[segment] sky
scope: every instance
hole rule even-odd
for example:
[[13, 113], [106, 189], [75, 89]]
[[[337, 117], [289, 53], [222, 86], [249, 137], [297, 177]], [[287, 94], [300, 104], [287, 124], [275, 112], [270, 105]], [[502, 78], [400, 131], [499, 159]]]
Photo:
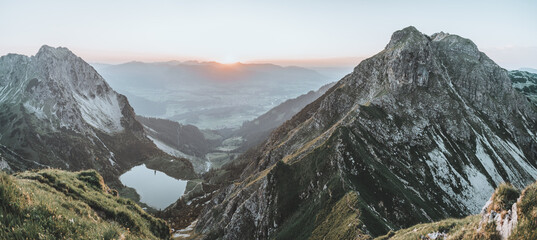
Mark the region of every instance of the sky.
[[238, 62], [270, 62], [283, 65], [315, 66], [320, 67], [354, 66], [362, 59], [373, 55], [385, 47], [394, 31], [411, 25], [428, 35], [441, 31], [459, 35], [473, 40], [481, 50], [503, 67], [509, 69], [525, 67], [537, 68], [537, 1], [457, 1], [349, 1], [333, 0], [329, 1], [309, 0], [282, 1], [278, 0], [263, 1], [183, 0], [155, 1], [123, 0], [107, 1], [96, 0], [90, 1], [0, 0], [0, 55], [11, 53], [34, 55], [42, 44], [67, 47], [87, 61], [113, 64], [137, 60], [145, 62], [179, 60], [217, 61], [225, 63]]

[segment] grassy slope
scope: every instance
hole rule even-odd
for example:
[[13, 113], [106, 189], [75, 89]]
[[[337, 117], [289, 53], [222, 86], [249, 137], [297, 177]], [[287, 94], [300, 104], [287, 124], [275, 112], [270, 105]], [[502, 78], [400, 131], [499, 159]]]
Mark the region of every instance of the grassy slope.
[[[384, 240], [388, 239], [393, 240], [420, 239], [430, 233], [437, 232], [448, 233], [447, 239], [500, 239], [495, 229], [495, 224], [488, 224], [479, 230], [479, 223], [481, 219], [481, 215], [474, 215], [461, 219], [448, 219], [437, 222], [420, 224], [404, 229], [389, 233], [386, 235], [376, 238], [376, 240]], [[518, 223], [509, 239], [523, 239], [532, 240], [537, 239], [537, 182], [527, 187], [521, 194], [521, 198], [517, 201], [518, 213]], [[507, 184], [502, 184], [496, 190], [493, 196], [493, 201], [488, 210], [503, 211], [510, 208], [514, 201], [500, 209], [496, 209], [512, 199], [512, 195], [506, 194]], [[502, 197], [498, 196], [505, 195]]]
[[513, 233], [510, 237], [510, 239], [537, 239], [537, 182], [536, 182], [526, 188], [522, 193], [522, 198], [517, 202], [518, 212], [519, 217], [518, 224]]
[[52, 169], [33, 172], [26, 172], [18, 173], [12, 176], [0, 172], [0, 239], [141, 239], [170, 238], [169, 228], [164, 221], [150, 216], [132, 201], [117, 196], [117, 192], [108, 188], [99, 174], [93, 170], [77, 172], [70, 172]]
[[427, 236], [428, 233], [439, 232], [444, 232], [450, 234], [451, 239], [464, 239], [459, 237], [472, 234], [477, 227], [480, 219], [480, 217], [476, 215], [460, 219], [448, 219], [437, 222], [431, 223], [419, 224], [406, 229], [403, 229], [395, 232], [391, 232], [384, 236], [376, 238], [376, 240], [383, 240], [387, 239], [394, 240], [417, 239], [421, 239], [422, 236]]
[[335, 239], [371, 239], [361, 231], [360, 227], [362, 223], [360, 219], [361, 211], [355, 207], [359, 205], [359, 199], [356, 192], [349, 192], [335, 204], [331, 210], [324, 219], [322, 223], [318, 224], [309, 239], [312, 240]]

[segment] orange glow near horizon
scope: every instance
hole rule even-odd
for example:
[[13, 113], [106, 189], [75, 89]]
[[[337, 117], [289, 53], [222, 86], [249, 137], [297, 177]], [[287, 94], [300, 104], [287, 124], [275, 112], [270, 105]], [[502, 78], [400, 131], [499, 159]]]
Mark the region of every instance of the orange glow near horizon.
[[223, 58], [200, 57], [188, 56], [180, 56], [156, 54], [121, 52], [105, 54], [99, 54], [95, 52], [81, 51], [79, 56], [88, 62], [97, 63], [118, 64], [135, 61], [148, 62], [164, 62], [175, 61], [186, 62], [190, 61], [203, 62], [214, 62], [225, 65], [246, 64], [274, 64], [282, 66], [320, 67], [344, 67], [355, 66], [367, 57], [360, 56], [358, 57], [337, 57], [321, 58], [284, 58], [262, 59], [257, 58], [247, 59], [249, 58], [242, 59], [232, 56], [227, 56]]
[[[273, 64], [283, 66], [318, 67], [353, 67], [369, 56], [346, 57], [281, 57], [271, 58], [247, 57], [239, 57], [230, 54], [222, 57], [214, 56], [195, 56], [181, 55], [170, 53], [163, 53], [144, 51], [137, 52], [116, 50], [112, 51], [107, 51], [69, 46], [61, 46], [68, 48], [76, 55], [90, 63], [119, 64], [136, 61], [143, 62], [168, 62], [172, 61], [185, 62], [214, 62], [226, 65], [243, 64]], [[8, 52], [11, 52], [31, 56], [36, 54], [40, 46], [37, 47], [21, 46], [17, 49], [13, 49]], [[61, 47], [56, 45], [49, 45], [53, 47]], [[7, 50], [4, 55], [8, 53]]]
[[[171, 61], [186, 62], [192, 61], [197, 62], [214, 62], [226, 65], [245, 64], [273, 64], [283, 66], [318, 67], [353, 67], [369, 56], [345, 57], [290, 57], [268, 58], [244, 57], [237, 57], [233, 55], [229, 55], [224, 57], [203, 56], [192, 56], [163, 53], [122, 51], [118, 50], [114, 51], [108, 51], [66, 46], [61, 46], [68, 48], [76, 55], [90, 63], [119, 64], [135, 61], [146, 62], [169, 62]], [[22, 46], [19, 48], [5, 51], [4, 55], [10, 52], [31, 56], [36, 54], [40, 47], [34, 47]], [[53, 47], [60, 47], [55, 45], [50, 45]]]
[[[422, 34], [430, 35], [442, 31], [472, 40], [478, 47], [503, 67], [510, 69], [525, 67], [537, 68], [537, 33], [535, 13], [537, 1], [529, 0], [488, 4], [478, 1], [426, 1], [410, 4], [405, 1], [177, 1], [170, 0], [160, 1], [49, 1], [28, 0], [24, 1], [0, 1], [0, 57], [9, 53], [34, 55], [43, 44], [66, 47], [88, 62], [97, 63], [118, 64], [133, 61], [156, 62], [197, 60], [201, 62], [242, 63], [271, 63], [282, 66], [297, 66], [313, 68], [332, 68], [356, 66], [360, 60], [384, 50], [394, 32], [409, 26], [415, 26]], [[458, 17], [453, 17], [455, 11]]]
[[239, 62], [237, 58], [233, 56], [229, 56], [231, 55], [227, 56], [221, 59], [217, 60], [216, 61], [216, 62], [227, 65], [235, 64]]

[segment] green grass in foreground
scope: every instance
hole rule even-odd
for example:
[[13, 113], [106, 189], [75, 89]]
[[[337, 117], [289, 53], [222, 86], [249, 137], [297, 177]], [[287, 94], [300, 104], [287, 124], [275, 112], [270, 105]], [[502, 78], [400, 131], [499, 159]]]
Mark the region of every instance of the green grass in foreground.
[[419, 239], [423, 236], [427, 236], [427, 234], [435, 232], [442, 232], [447, 233], [455, 239], [462, 239], [463, 236], [472, 234], [474, 231], [474, 229], [477, 229], [480, 218], [479, 216], [470, 216], [463, 219], [449, 219], [443, 220], [438, 222], [430, 223], [419, 224], [409, 228], [400, 230], [395, 232], [391, 232], [384, 236], [376, 238], [376, 240], [383, 240], [387, 239], [394, 240]]
[[12, 176], [0, 171], [0, 239], [168, 239], [170, 235], [169, 228], [163, 220], [150, 216], [131, 200], [119, 197], [116, 191], [108, 188], [99, 174], [93, 170], [77, 172], [70, 172], [52, 169], [18, 173]]
[[[486, 223], [480, 228], [481, 215], [474, 215], [461, 219], [448, 219], [432, 223], [419, 224], [412, 227], [394, 232], [391, 231], [386, 235], [376, 238], [376, 240], [384, 240], [388, 239], [393, 240], [422, 239], [427, 239], [427, 234], [435, 232], [446, 233], [447, 237], [444, 239], [471, 240], [486, 239], [491, 240], [502, 239], [497, 231], [495, 223]], [[537, 182], [530, 185], [523, 190], [518, 201], [519, 191], [510, 184], [502, 184], [497, 188], [492, 196], [493, 202], [489, 207], [488, 211], [494, 210], [501, 214], [508, 211], [516, 201], [517, 207], [518, 223], [511, 234], [508, 239], [513, 240], [533, 240], [537, 239]]]

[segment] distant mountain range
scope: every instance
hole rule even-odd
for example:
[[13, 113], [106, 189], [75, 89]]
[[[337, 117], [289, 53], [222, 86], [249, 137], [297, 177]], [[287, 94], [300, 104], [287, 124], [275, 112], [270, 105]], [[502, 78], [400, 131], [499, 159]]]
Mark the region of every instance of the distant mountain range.
[[531, 73], [537, 74], [537, 69], [531, 68], [520, 68], [519, 71], [523, 71]]
[[163, 118], [177, 121], [183, 124], [191, 124], [203, 129], [238, 128], [244, 121], [253, 119], [288, 99], [293, 98], [337, 79], [332, 70], [330, 78], [313, 70], [297, 67], [285, 67], [269, 64], [221, 64], [213, 62], [173, 62], [153, 63], [131, 62], [118, 65], [93, 64], [99, 73], [103, 75], [112, 87], [128, 97], [137, 113], [143, 116]]

